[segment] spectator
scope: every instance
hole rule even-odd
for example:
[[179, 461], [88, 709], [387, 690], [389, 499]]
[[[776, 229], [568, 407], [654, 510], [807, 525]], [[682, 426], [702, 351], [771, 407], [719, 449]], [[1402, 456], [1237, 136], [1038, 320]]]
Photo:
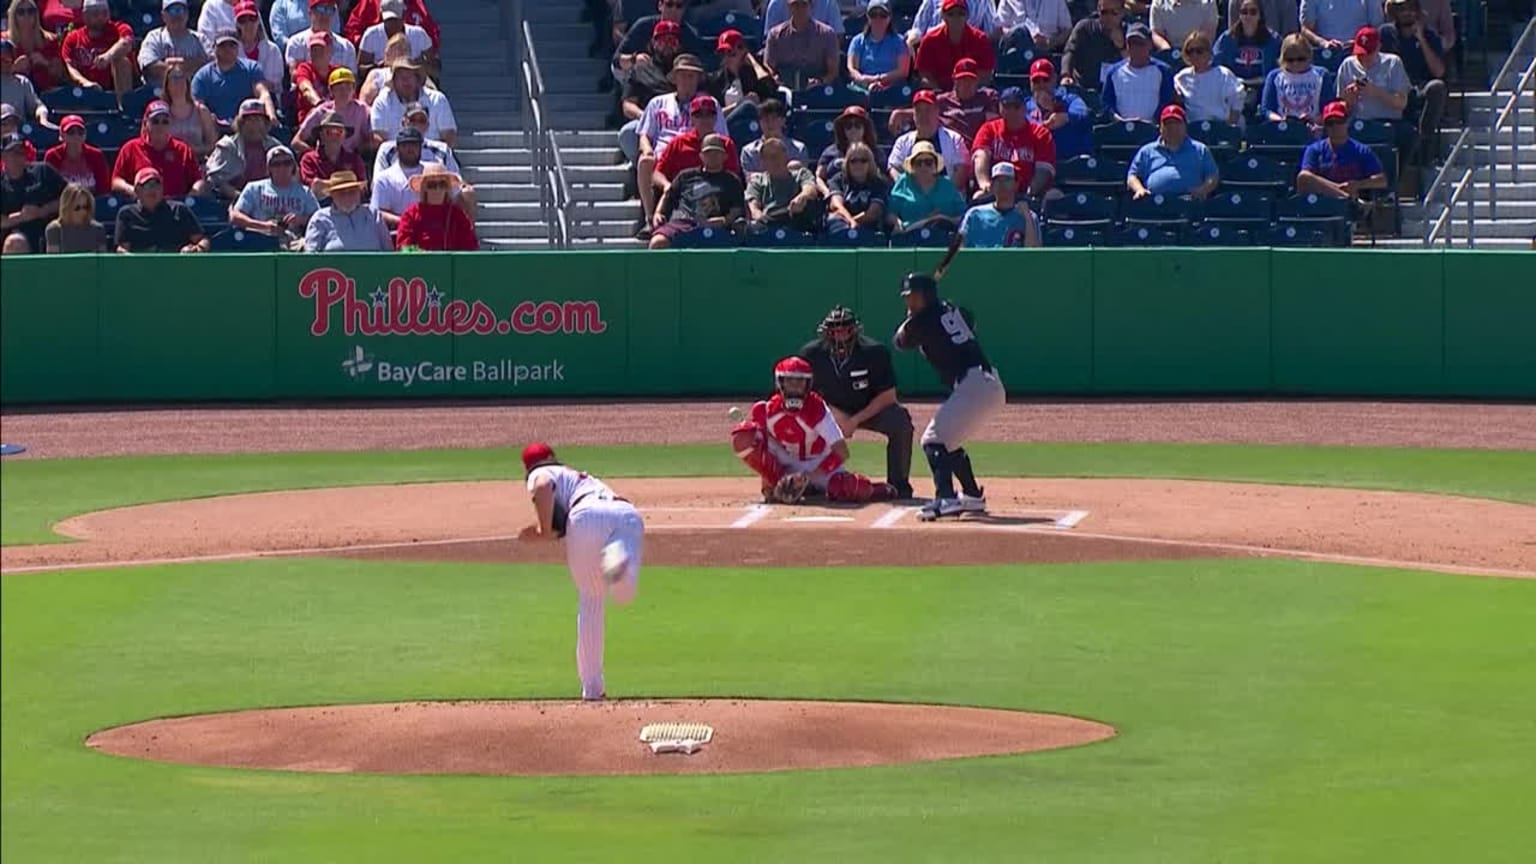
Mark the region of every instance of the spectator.
[[[966, 0], [943, 0], [943, 24], [926, 31], [916, 49], [916, 68], [925, 86], [937, 91], [952, 89], [954, 67], [959, 60], [968, 58], [976, 62], [979, 79], [984, 83], [990, 81], [996, 66], [996, 55], [988, 34], [966, 22], [969, 7]], [[977, 5], [987, 5], [991, 0], [977, 0]]]
[[179, 198], [207, 192], [197, 158], [191, 146], [172, 134], [170, 109], [166, 102], [155, 100], [146, 107], [140, 136], [127, 142], [120, 148], [113, 168], [112, 191], [126, 199], [134, 198], [137, 185], [134, 181], [144, 169], [154, 169], [157, 189], [170, 197]]
[[61, 37], [71, 30], [82, 26], [83, 10], [83, 0], [42, 0], [42, 26]]
[[1339, 68], [1337, 76], [1337, 97], [1351, 109], [1352, 117], [1363, 120], [1401, 120], [1406, 106], [1411, 85], [1401, 59], [1395, 55], [1380, 51], [1380, 33], [1373, 27], [1362, 27], [1355, 35], [1351, 56], [1345, 59]]
[[[344, 124], [347, 133], [343, 140], [343, 147], [353, 153], [362, 154], [373, 140], [368, 107], [354, 98], [356, 77], [349, 68], [340, 67], [331, 69], [328, 81], [329, 98], [310, 112], [293, 137], [292, 148], [301, 154], [311, 149], [318, 137], [320, 118], [333, 113]], [[412, 103], [422, 110], [424, 118], [426, 110], [417, 103]], [[392, 142], [386, 142], [386, 146], [392, 146]]]
[[117, 210], [114, 238], [117, 253], [143, 253], [166, 252], [194, 253], [207, 252], [211, 245], [196, 217], [189, 208], [166, 193], [159, 172], [150, 166], [136, 170], [133, 183], [135, 202]]
[[35, 0], [13, 0], [8, 13], [4, 40], [10, 42], [14, 51], [13, 72], [27, 78], [38, 92], [45, 92], [70, 81], [63, 64], [60, 42], [42, 26], [38, 6]]
[[[289, 37], [309, 27], [310, 17], [308, 0], [275, 0], [270, 10], [268, 19], [271, 38], [278, 45], [285, 46]], [[339, 22], [333, 19], [330, 32], [340, 34]]]
[[[843, 31], [843, 7], [835, 0], [809, 0], [811, 17], [829, 27], [840, 36]], [[763, 5], [763, 39], [766, 40], [774, 28], [789, 20], [791, 16], [790, 4], [785, 0], [767, 0]]]
[[[936, 95], [940, 124], [960, 135], [967, 142], [972, 141], [984, 122], [999, 116], [998, 94], [993, 88], [980, 86], [978, 65], [973, 60], [966, 58], [957, 62], [953, 75], [955, 89]], [[897, 136], [912, 128], [915, 116], [912, 108], [892, 110], [888, 123], [890, 132]]]
[[189, 29], [187, 0], [163, 0], [161, 15], [163, 26], [152, 30], [145, 36], [138, 53], [138, 64], [146, 84], [160, 86], [164, 79], [168, 60], [177, 59], [189, 73], [194, 72], [209, 60], [208, 54], [198, 35]]
[[654, 43], [653, 32], [659, 22], [666, 21], [672, 26], [666, 29], [677, 35], [680, 45], [676, 50], [681, 51], [685, 48], [690, 52], [703, 49], [708, 43], [691, 24], [684, 21], [685, 0], [658, 0], [658, 15], [646, 16], [634, 21], [624, 35], [614, 54], [613, 65], [616, 75], [621, 81], [627, 79], [632, 69], [639, 65], [651, 62], [654, 57], [644, 49]]
[[[392, 77], [394, 64], [398, 62], [409, 62], [410, 48], [408, 39], [403, 34], [390, 38], [386, 43], [383, 64], [367, 71], [357, 97], [364, 105], [371, 106], [381, 93], [389, 88]], [[423, 88], [435, 90], [439, 89], [431, 77], [423, 71]]]
[[1159, 116], [1160, 138], [1142, 146], [1131, 162], [1127, 176], [1127, 185], [1136, 200], [1150, 195], [1181, 196], [1187, 195], [1198, 200], [1207, 198], [1219, 183], [1219, 174], [1213, 155], [1203, 143], [1188, 137], [1184, 108], [1177, 105], [1167, 105]]
[[959, 226], [959, 232], [964, 239], [964, 245], [974, 248], [1004, 248], [1037, 247], [1041, 245], [1040, 234], [1036, 220], [1028, 205], [1018, 197], [1019, 180], [1013, 162], [1000, 161], [991, 166], [989, 188], [993, 200], [975, 205], [966, 211]]
[[222, 33], [231, 32], [237, 29], [237, 0], [203, 0], [196, 27], [196, 31], [207, 53], [213, 53], [217, 37]]
[[239, 40], [238, 56], [258, 64], [262, 72], [263, 80], [275, 86], [282, 82], [287, 71], [282, 49], [263, 32], [257, 5], [253, 0], [241, 0], [234, 6], [235, 32]]
[[1270, 27], [1260, 0], [1240, 0], [1240, 5], [1233, 16], [1231, 26], [1220, 34], [1215, 42], [1214, 53], [1216, 62], [1229, 69], [1243, 82], [1250, 92], [1258, 92], [1262, 87], [1263, 81], [1270, 71], [1278, 67], [1282, 39]]
[[950, 10], [964, 8], [965, 16], [954, 16], [964, 20], [966, 24], [978, 31], [990, 41], [1000, 36], [1003, 30], [997, 20], [992, 0], [978, 0], [973, 4], [962, 2], [957, 4], [954, 0], [922, 0], [911, 26], [906, 35], [908, 45], [915, 51], [919, 50], [922, 41], [931, 31], [948, 23]]
[[[22, 117], [15, 107], [7, 103], [0, 103], [0, 136], [13, 134], [20, 135], [20, 129], [22, 121]], [[28, 162], [37, 162], [37, 154], [35, 148], [30, 141], [24, 139], [24, 149]]]
[[405, 105], [419, 103], [428, 107], [430, 122], [428, 136], [443, 141], [452, 147], [456, 144], [457, 134], [456, 121], [448, 98], [440, 91], [423, 87], [422, 68], [407, 61], [397, 61], [392, 68], [390, 88], [378, 94], [371, 106], [369, 123], [374, 132], [375, 144], [381, 144], [388, 130], [399, 128], [404, 118]]
[[760, 138], [743, 146], [741, 153], [741, 160], [744, 173], [749, 175], [764, 170], [761, 159], [761, 148], [768, 139], [779, 140], [786, 149], [789, 167], [803, 167], [811, 161], [804, 142], [789, 136], [785, 130], [785, 108], [782, 102], [776, 99], [763, 101], [758, 110]]
[[1398, 56], [1401, 60], [1411, 85], [1407, 117], [1416, 118], [1420, 140], [1429, 156], [1439, 153], [1436, 143], [1447, 99], [1445, 49], [1437, 32], [1428, 28], [1418, 0], [1388, 0], [1386, 8], [1392, 20], [1381, 28], [1380, 50], [1385, 54]]
[[[717, 134], [709, 134], [701, 140], [699, 164], [684, 169], [673, 180], [659, 204], [649, 245], [651, 249], [668, 249], [676, 237], [701, 227], [714, 227], [728, 231], [744, 218], [746, 208], [743, 183], [739, 175], [729, 167], [728, 162], [732, 157], [729, 140]], [[675, 147], [681, 136], [668, 147]]]
[[809, 0], [788, 0], [790, 11], [789, 20], [772, 28], [767, 36], [762, 57], [778, 80], [795, 91], [838, 80], [841, 55], [841, 30], [835, 30], [811, 17]]
[[1174, 85], [1179, 102], [1184, 106], [1189, 122], [1207, 121], [1234, 124], [1241, 122], [1246, 96], [1242, 81], [1226, 67], [1214, 65], [1211, 39], [1198, 30], [1187, 37], [1182, 45], [1182, 57], [1188, 65], [1175, 74]]
[[827, 229], [830, 234], [843, 233], [855, 229], [883, 234], [890, 189], [879, 169], [875, 150], [863, 143], [853, 143], [843, 157], [843, 169], [829, 180]]
[[997, 23], [1004, 34], [1012, 34], [1022, 29], [1027, 31], [1030, 41], [1037, 51], [1058, 51], [1064, 46], [1073, 29], [1073, 19], [1066, 0], [999, 0], [997, 11]]
[[[1228, 0], [1227, 22], [1234, 30], [1239, 26], [1243, 7], [1253, 4], [1259, 8], [1258, 16], [1268, 29], [1274, 33], [1276, 39], [1300, 31], [1299, 10], [1299, 0]], [[1233, 69], [1242, 77], [1246, 77], [1241, 70]], [[1217, 46], [1218, 56], [1221, 54], [1219, 40]]]
[[[1439, 55], [1442, 60], [1450, 55], [1458, 41], [1457, 27], [1452, 8], [1452, 0], [1417, 0], [1419, 19], [1423, 21], [1426, 31], [1435, 33], [1440, 43]], [[1385, 4], [1385, 16], [1389, 24], [1394, 20], [1393, 9], [1393, 0], [1388, 0]], [[1526, 9], [1530, 12], [1536, 12], [1536, 7], [1528, 3]], [[1402, 51], [1391, 51], [1402, 56]], [[1385, 47], [1385, 42], [1383, 50], [1392, 50]], [[1410, 64], [1410, 77], [1412, 72]]]
[[670, 76], [676, 91], [656, 96], [648, 102], [642, 116], [637, 138], [636, 181], [642, 210], [637, 231], [637, 239], [648, 239], [650, 231], [649, 219], [656, 209], [656, 186], [653, 176], [657, 158], [670, 140], [691, 124], [690, 104], [697, 92], [703, 69], [697, 58], [690, 54], [679, 54], [674, 61]]
[[962, 194], [951, 180], [939, 171], [939, 154], [930, 141], [916, 142], [890, 194], [890, 220], [896, 232], [904, 233], [925, 228], [953, 228], [966, 209], [966, 203]]
[[1208, 40], [1214, 40], [1218, 26], [1218, 9], [1217, 0], [1152, 0], [1149, 13], [1149, 23], [1157, 50], [1168, 50], [1182, 45], [1189, 36], [1197, 32], [1205, 35]]
[[440, 164], [430, 164], [410, 180], [410, 189], [420, 194], [420, 200], [409, 205], [400, 218], [396, 236], [396, 247], [401, 250], [438, 251], [472, 251], [480, 249], [473, 222], [451, 199], [453, 192], [463, 184], [460, 178]]
[[61, 49], [67, 74], [75, 85], [90, 89], [111, 89], [120, 96], [135, 87], [137, 72], [133, 50], [134, 34], [128, 24], [112, 20], [108, 0], [84, 0], [82, 17], [83, 26], [70, 31], [64, 38]]
[[65, 182], [83, 187], [93, 195], [108, 195], [112, 190], [111, 174], [102, 151], [86, 142], [86, 125], [82, 117], [68, 114], [60, 123], [60, 143], [48, 149], [43, 160], [57, 171]]
[[815, 172], [820, 190], [824, 198], [829, 195], [828, 183], [843, 170], [843, 162], [849, 149], [856, 144], [862, 144], [878, 152], [876, 129], [863, 106], [851, 105], [846, 108], [833, 123], [833, 140], [819, 156]]
[[[422, 134], [423, 138], [420, 160], [425, 163], [442, 163], [453, 173], [460, 173], [459, 165], [453, 152], [444, 142], [425, 137], [430, 125], [429, 114], [426, 108], [418, 103], [413, 103], [406, 108], [403, 128], [413, 128]], [[375, 155], [373, 170], [373, 176], [394, 165], [397, 160], [396, 153], [397, 143], [392, 139], [382, 144]]]
[[[325, 111], [318, 121], [318, 143], [316, 147], [307, 150], [299, 160], [300, 179], [303, 184], [312, 188], [317, 181], [328, 179], [338, 171], [349, 171], [357, 176], [366, 176], [366, 167], [356, 151], [346, 149], [345, 142], [348, 132], [345, 121], [332, 111]], [[317, 191], [316, 198], [324, 197]]]
[[1082, 98], [1057, 85], [1054, 66], [1048, 58], [1039, 58], [1032, 63], [1030, 70], [1031, 97], [1026, 103], [1025, 112], [1030, 121], [1050, 130], [1058, 162], [1063, 162], [1094, 151], [1092, 113]]
[[675, 90], [673, 71], [674, 61], [679, 56], [681, 28], [674, 22], [662, 18], [652, 29], [651, 41], [640, 56], [647, 59], [634, 65], [624, 84], [620, 108], [625, 121], [619, 132], [620, 149], [630, 164], [636, 164], [640, 150], [640, 127], [647, 108], [655, 98]]
[[291, 245], [304, 236], [308, 220], [319, 208], [315, 195], [297, 178], [297, 164], [292, 151], [284, 145], [278, 144], [265, 154], [268, 175], [245, 185], [229, 211], [230, 227], [264, 234], [280, 238], [285, 246]]
[[310, 219], [305, 232], [304, 252], [372, 252], [393, 251], [394, 245], [389, 229], [376, 211], [362, 204], [363, 192], [368, 183], [353, 171], [341, 170], [331, 175], [329, 179], [317, 181], [316, 196], [331, 198], [329, 204], [317, 210]]
[[1313, 50], [1306, 38], [1299, 33], [1286, 36], [1282, 42], [1279, 67], [1266, 76], [1261, 99], [1261, 108], [1268, 121], [1275, 122], [1290, 119], [1312, 120], [1317, 117], [1321, 105], [1323, 84], [1325, 76], [1323, 70], [1312, 65]]
[[782, 226], [804, 233], [815, 233], [821, 221], [820, 193], [812, 174], [807, 168], [790, 166], [786, 147], [780, 139], [766, 139], [759, 152], [764, 170], [749, 175], [745, 197], [752, 227], [759, 230]]
[[711, 96], [700, 92], [690, 101], [691, 128], [673, 137], [660, 153], [653, 176], [664, 192], [670, 185], [671, 178], [675, 178], [684, 170], [702, 165], [702, 147], [705, 138], [714, 135], [721, 138], [726, 151], [725, 169], [741, 174], [741, 167], [735, 144], [722, 132], [717, 132], [719, 113], [718, 102]]
[[1326, 47], [1337, 51], [1349, 46], [1355, 33], [1363, 27], [1377, 27], [1383, 23], [1382, 0], [1301, 0], [1299, 14], [1302, 35], [1316, 48]]
[[248, 99], [241, 107], [235, 122], [235, 131], [221, 138], [207, 160], [207, 184], [217, 195], [228, 200], [236, 200], [248, 184], [269, 177], [269, 169], [266, 163], [269, 155], [281, 146], [281, 142], [271, 136], [267, 116], [260, 102]]
[[717, 38], [716, 53], [720, 60], [720, 67], [706, 77], [703, 88], [712, 93], [719, 93], [725, 104], [727, 115], [731, 114], [731, 109], [745, 101], [757, 104], [777, 97], [779, 86], [771, 70], [753, 54], [740, 31], [727, 29]]
[[190, 84], [191, 73], [184, 69], [179, 62], [171, 62], [167, 67], [163, 88], [164, 100], [170, 108], [170, 126], [171, 134], [187, 143], [199, 159], [206, 158], [219, 138], [216, 122], [208, 108], [192, 98]]
[[1351, 138], [1349, 134], [1349, 108], [1342, 102], [1336, 101], [1328, 104], [1321, 112], [1325, 136], [1304, 148], [1295, 188], [1299, 193], [1358, 200], [1362, 191], [1387, 188], [1387, 179], [1381, 162], [1369, 147]]
[[338, 66], [344, 66], [356, 72], [358, 67], [357, 49], [349, 39], [334, 32], [337, 19], [337, 9], [336, 0], [309, 0], [310, 12], [310, 27], [290, 35], [283, 47], [285, 61], [291, 70], [308, 57], [309, 38], [315, 33], [330, 33], [332, 40], [332, 62]]
[[331, 61], [331, 35], [327, 33], [313, 33], [309, 39], [309, 59], [298, 64], [292, 76], [298, 118], [301, 125], [313, 109], [328, 99], [328, 81], [333, 68]]
[[1011, 87], [1004, 90], [1001, 98], [1002, 116], [983, 125], [977, 135], [972, 150], [973, 166], [978, 188], [976, 199], [981, 201], [992, 194], [989, 178], [994, 176], [993, 166], [1004, 161], [1014, 165], [1015, 171], [1008, 175], [1032, 197], [1041, 196], [1050, 188], [1057, 159], [1054, 140], [1049, 129], [1029, 119], [1023, 91], [1019, 88]]
[[3, 239], [0, 249], [6, 255], [39, 252], [43, 250], [45, 227], [59, 212], [59, 200], [66, 183], [56, 170], [45, 162], [29, 162], [22, 137], [13, 133], [0, 136], [0, 163], [4, 164], [0, 176], [0, 235]]
[[49, 254], [92, 253], [108, 251], [106, 232], [104, 226], [94, 219], [95, 202], [91, 189], [87, 186], [72, 182], [66, 185], [61, 193], [57, 218], [47, 224], [44, 234], [45, 251]]
[[433, 76], [439, 71], [439, 63], [434, 46], [433, 37], [422, 27], [404, 21], [404, 0], [383, 0], [380, 4], [380, 22], [369, 27], [362, 33], [358, 44], [359, 60], [361, 68], [370, 68], [379, 65], [384, 56], [388, 40], [398, 35], [405, 37], [409, 48], [408, 60], [425, 68]]
[[246, 102], [254, 99], [262, 106], [266, 117], [273, 123], [278, 121], [273, 95], [264, 80], [262, 70], [258, 64], [240, 55], [238, 37], [231, 32], [225, 32], [215, 37], [214, 60], [201, 68], [192, 76], [191, 87], [192, 97], [207, 107], [219, 123], [230, 124]]
[[865, 91], [879, 90], [905, 81], [910, 73], [912, 58], [908, 44], [899, 36], [891, 32], [890, 0], [870, 0], [866, 13], [866, 22], [863, 31], [853, 37], [848, 50], [847, 65], [849, 80], [854, 86]]
[[[355, 44], [360, 43], [369, 28], [379, 24], [384, 20], [385, 8], [396, 0], [360, 0], [352, 8], [345, 26], [345, 36]], [[441, 38], [440, 27], [428, 10], [425, 0], [405, 0], [402, 7], [403, 20], [408, 27], [415, 27], [425, 30], [432, 42], [432, 51], [439, 55], [441, 50]]]
[[1174, 102], [1173, 72], [1164, 62], [1151, 57], [1152, 45], [1149, 29], [1137, 22], [1126, 29], [1126, 58], [1111, 68], [1104, 81], [1103, 106], [1105, 112], [1116, 120], [1151, 122], [1158, 117], [1160, 107]]
[[[391, 227], [395, 226], [403, 212], [415, 198], [410, 186], [410, 180], [424, 171], [427, 164], [423, 156], [424, 137], [420, 131], [412, 126], [401, 129], [396, 135], [395, 164], [374, 176], [371, 205]], [[454, 187], [455, 201], [472, 221], [477, 207], [475, 189], [461, 180]]]
[[1126, 49], [1125, 0], [1098, 0], [1096, 16], [1084, 19], [1075, 25], [1064, 49], [1061, 84], [1068, 87], [1078, 87], [1088, 90], [1099, 90], [1110, 69], [1122, 60]]
[[898, 180], [911, 161], [910, 157], [921, 143], [928, 142], [943, 158], [942, 173], [947, 173], [957, 187], [966, 186], [970, 163], [970, 145], [957, 133], [940, 125], [937, 98], [931, 90], [919, 90], [913, 96], [914, 129], [898, 137], [891, 150], [886, 164], [892, 181]]
[[16, 110], [19, 118], [25, 118], [43, 126], [47, 126], [49, 115], [47, 108], [42, 104], [30, 79], [14, 70], [15, 50], [9, 40], [0, 39], [0, 103], [11, 106]]

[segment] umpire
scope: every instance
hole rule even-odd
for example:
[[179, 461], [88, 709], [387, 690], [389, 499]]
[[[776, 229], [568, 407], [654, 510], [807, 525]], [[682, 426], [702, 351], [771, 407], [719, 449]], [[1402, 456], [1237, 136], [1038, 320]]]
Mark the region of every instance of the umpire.
[[812, 365], [814, 388], [832, 408], [837, 421], [847, 437], [856, 429], [866, 429], [887, 437], [887, 480], [895, 489], [898, 500], [911, 498], [910, 470], [914, 432], [910, 412], [898, 402], [892, 358], [886, 346], [863, 337], [859, 320], [851, 309], [837, 305], [821, 320], [817, 331], [820, 338], [804, 346], [798, 353]]

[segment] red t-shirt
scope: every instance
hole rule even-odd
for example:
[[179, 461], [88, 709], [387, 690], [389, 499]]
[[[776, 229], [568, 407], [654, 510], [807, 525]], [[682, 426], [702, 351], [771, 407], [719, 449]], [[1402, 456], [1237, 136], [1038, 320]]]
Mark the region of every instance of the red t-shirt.
[[319, 72], [309, 60], [301, 62], [295, 67], [292, 78], [292, 82], [298, 113], [298, 121], [301, 125], [308, 114], [315, 106], [308, 103], [299, 88], [301, 82], [308, 81], [323, 101], [328, 98], [328, 81], [330, 70], [337, 67], [333, 66], [324, 73]]
[[[382, 22], [379, 0], [361, 0], [352, 11], [344, 25], [343, 34], [355, 45], [360, 43], [364, 32], [367, 28]], [[422, 27], [431, 38], [434, 50], [440, 51], [440, 27], [428, 11], [423, 0], [406, 0], [402, 19], [408, 24]]]
[[398, 250], [413, 246], [425, 251], [474, 251], [480, 249], [473, 225], [463, 210], [458, 205], [451, 203], [432, 205], [419, 201], [412, 204], [402, 213], [396, 232], [396, 245]]
[[935, 81], [941, 90], [953, 90], [953, 70], [957, 61], [964, 58], [975, 60], [983, 73], [992, 71], [996, 66], [995, 52], [988, 36], [977, 28], [967, 25], [959, 44], [950, 41], [946, 24], [941, 24], [927, 31], [920, 41], [916, 57], [916, 70]]
[[299, 174], [302, 182], [306, 187], [318, 179], [329, 179], [335, 171], [350, 170], [359, 178], [367, 179], [367, 171], [359, 155], [354, 151], [341, 148], [339, 157], [334, 161], [326, 158], [319, 146], [304, 153], [299, 162]]
[[[83, 27], [71, 31], [63, 38], [62, 51], [65, 62], [86, 78], [111, 91], [114, 85], [113, 74], [110, 66], [97, 68], [93, 61], [123, 39], [133, 42], [133, 31], [126, 23], [110, 21], [95, 38]], [[128, 54], [130, 64], [136, 64], [136, 55], [131, 50]]]
[[92, 190], [93, 195], [100, 196], [109, 194], [111, 190], [111, 175], [102, 151], [89, 144], [83, 144], [80, 156], [70, 160], [65, 143], [60, 143], [48, 149], [44, 155], [44, 161], [56, 169], [67, 182], [79, 183]]
[[[654, 169], [669, 179], [675, 179], [683, 170], [695, 167], [702, 167], [701, 147], [703, 138], [696, 129], [691, 128], [674, 137], [663, 149]], [[725, 138], [726, 153], [725, 170], [738, 175], [743, 174], [736, 146], [731, 139]]]
[[1040, 164], [1055, 166], [1056, 156], [1054, 141], [1050, 131], [1043, 125], [1026, 120], [1023, 127], [1010, 131], [1005, 129], [1005, 121], [1002, 117], [983, 123], [975, 139], [972, 152], [985, 150], [991, 154], [993, 164], [1003, 161], [1013, 162], [1018, 175], [1017, 182], [1020, 189], [1028, 189], [1034, 177], [1036, 166]]
[[[63, 82], [59, 81], [51, 71], [50, 66], [53, 61], [61, 57], [59, 40], [46, 32], [41, 34], [40, 44], [35, 50], [29, 51], [24, 50], [18, 45], [15, 49], [15, 59], [19, 61], [26, 56], [30, 58], [29, 68], [27, 74], [37, 92], [41, 93], [58, 86]], [[7, 31], [2, 31], [0, 37], [15, 41], [14, 37]]]
[[164, 194], [169, 197], [180, 198], [189, 195], [193, 184], [203, 176], [192, 148], [181, 139], [170, 137], [165, 148], [158, 150], [152, 148], [146, 136], [141, 135], [125, 144], [119, 151], [113, 170], [113, 176], [132, 184], [136, 174], [141, 168], [152, 167], [161, 172]]

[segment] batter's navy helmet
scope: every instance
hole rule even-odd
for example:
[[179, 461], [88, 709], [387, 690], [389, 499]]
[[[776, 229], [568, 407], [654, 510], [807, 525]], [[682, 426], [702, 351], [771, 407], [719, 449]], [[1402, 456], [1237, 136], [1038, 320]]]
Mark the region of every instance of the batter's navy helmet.
[[921, 295], [931, 302], [938, 299], [938, 283], [931, 274], [918, 272], [911, 272], [904, 277], [901, 294], [903, 296], [915, 293]]

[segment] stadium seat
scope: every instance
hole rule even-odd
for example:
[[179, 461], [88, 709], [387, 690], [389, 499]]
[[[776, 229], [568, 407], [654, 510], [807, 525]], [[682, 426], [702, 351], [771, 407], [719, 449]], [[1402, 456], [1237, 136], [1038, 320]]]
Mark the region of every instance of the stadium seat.
[[1350, 136], [1361, 143], [1374, 148], [1380, 145], [1392, 146], [1396, 141], [1398, 135], [1395, 122], [1384, 120], [1362, 120], [1356, 119], [1350, 123]]
[[1052, 225], [1068, 225], [1080, 227], [1109, 227], [1115, 220], [1118, 208], [1118, 198], [1105, 193], [1086, 190], [1080, 190], [1060, 197], [1046, 200], [1044, 211], [1046, 221]]
[[750, 102], [744, 102], [728, 113], [727, 126], [727, 134], [737, 144], [738, 149], [755, 140], [759, 137], [760, 127], [756, 105]]
[[103, 150], [119, 148], [125, 143], [139, 135], [139, 121], [122, 115], [101, 114], [86, 119], [87, 142]]
[[[712, 41], [721, 33], [728, 29], [735, 29], [742, 33], [745, 38], [755, 44], [760, 40], [763, 32], [763, 21], [755, 15], [733, 11], [697, 23], [696, 28], [702, 36]], [[655, 4], [647, 4], [648, 8], [644, 11], [643, 15], [651, 15], [656, 13]]]
[[995, 74], [991, 86], [994, 90], [1001, 91], [1009, 87], [1017, 87], [1028, 93], [1030, 87], [1027, 74]]
[[1273, 215], [1273, 199], [1270, 193], [1261, 189], [1222, 189], [1206, 200], [1201, 208], [1200, 217], [1203, 224], [1222, 224], [1229, 228], [1245, 228], [1249, 230], [1266, 227], [1271, 223]]
[[715, 227], [702, 227], [673, 237], [671, 246], [675, 249], [709, 249], [732, 248], [740, 245], [740, 238], [735, 232]]
[[21, 123], [18, 130], [22, 137], [32, 144], [38, 152], [40, 159], [45, 150], [60, 142], [59, 131], [29, 122]]
[[1180, 246], [1180, 232], [1174, 228], [1143, 224], [1139, 225], [1127, 224], [1111, 237], [1113, 245], [1125, 247], [1152, 246]]
[[205, 227], [227, 224], [228, 219], [229, 203], [215, 199], [195, 196], [188, 196], [182, 201]]
[[816, 237], [811, 234], [800, 232], [790, 228], [780, 226], [771, 228], [754, 227], [749, 229], [742, 241], [743, 246], [754, 248], [799, 248], [816, 245]]
[[105, 226], [112, 226], [115, 222], [116, 213], [123, 206], [132, 203], [131, 199], [125, 199], [115, 195], [99, 196], [95, 200], [95, 211], [94, 218]]
[[1251, 246], [1253, 241], [1251, 232], [1244, 228], [1226, 224], [1208, 222], [1185, 231], [1185, 241], [1188, 245], [1208, 247], [1221, 246]]
[[1094, 128], [1094, 138], [1096, 149], [1102, 153], [1122, 157], [1127, 159], [1147, 143], [1157, 139], [1159, 133], [1157, 127], [1150, 123], [1130, 121], [1103, 124]]
[[1042, 240], [1045, 247], [1069, 247], [1102, 246], [1108, 245], [1105, 232], [1099, 228], [1074, 225], [1049, 225], [1043, 229]]
[[[1346, 56], [1352, 51], [1348, 47], [1336, 50], [1324, 47], [1314, 51], [1312, 61], [1314, 65], [1324, 70], [1331, 75], [1335, 75]], [[1332, 93], [1336, 92], [1333, 88], [1325, 87], [1323, 93]]]
[[1222, 189], [1235, 188], [1246, 188], [1268, 190], [1279, 192], [1292, 186], [1295, 178], [1295, 170], [1271, 158], [1253, 154], [1241, 154], [1219, 166]]
[[892, 234], [890, 238], [890, 245], [894, 248], [919, 248], [942, 247], [946, 246], [955, 229], [947, 224], [930, 225], [911, 231], [899, 231]]
[[838, 82], [809, 88], [795, 92], [791, 98], [791, 104], [795, 109], [824, 110], [833, 110], [838, 112], [850, 105], [863, 105], [866, 101], [864, 94], [849, 87], [846, 82]]
[[845, 17], [843, 21], [844, 30], [842, 35], [844, 47], [851, 39], [861, 33], [866, 25], [866, 17], [862, 14], [856, 14]]
[[915, 89], [911, 84], [903, 84], [898, 86], [888, 87], [871, 91], [868, 95], [869, 106], [873, 109], [890, 109], [901, 108], [909, 106]]
[[1292, 223], [1278, 223], [1269, 230], [1265, 238], [1266, 245], [1281, 247], [1322, 247], [1332, 245], [1326, 231], [1322, 229], [1304, 224]]
[[1142, 225], [1181, 226], [1189, 221], [1194, 208], [1190, 199], [1184, 196], [1153, 194], [1138, 199], [1127, 197], [1122, 206], [1122, 215], [1128, 227], [1133, 224]]
[[1302, 151], [1313, 139], [1311, 129], [1304, 121], [1277, 121], [1252, 124], [1248, 129], [1247, 138], [1249, 152], [1289, 159], [1299, 159]]
[[1037, 49], [1027, 28], [1016, 29], [1002, 40], [998, 47], [996, 59], [996, 72], [1003, 74], [1027, 74], [1030, 66], [1037, 58], [1045, 55]]
[[789, 130], [791, 135], [800, 139], [806, 146], [808, 155], [814, 158], [818, 157], [825, 148], [833, 142], [833, 122], [840, 112], [812, 111], [791, 111], [789, 117]]
[[277, 239], [269, 235], [237, 229], [227, 229], [213, 234], [210, 238], [212, 252], [275, 252], [278, 248]]
[[1276, 202], [1275, 211], [1276, 220], [1280, 225], [1297, 224], [1321, 230], [1332, 238], [1335, 245], [1348, 245], [1350, 238], [1351, 202], [1346, 199], [1321, 196], [1314, 193], [1306, 193], [1283, 198]]
[[119, 108], [115, 94], [108, 91], [75, 86], [53, 88], [39, 95], [39, 99], [54, 114], [63, 114], [89, 112], [116, 112]]
[[831, 247], [850, 248], [857, 248], [884, 247], [889, 245], [889, 239], [884, 232], [864, 227], [854, 228], [830, 228], [825, 231], [822, 238], [823, 245]]
[[125, 94], [122, 101], [122, 111], [123, 115], [136, 121], [142, 117], [149, 103], [162, 96], [162, 92], [159, 88], [149, 85], [144, 85]]
[[1175, 47], [1166, 50], [1157, 52], [1153, 55], [1155, 59], [1160, 60], [1169, 66], [1172, 71], [1176, 73], [1186, 66], [1182, 56], [1181, 48]]
[[1072, 158], [1057, 165], [1055, 184], [1064, 191], [1086, 189], [1106, 191], [1117, 193], [1125, 189], [1128, 170], [1127, 164], [1110, 158], [1091, 154]]
[[1227, 155], [1236, 154], [1242, 140], [1242, 130], [1231, 124], [1207, 120], [1189, 124], [1188, 136], [1199, 141], [1212, 150], [1219, 162]]

